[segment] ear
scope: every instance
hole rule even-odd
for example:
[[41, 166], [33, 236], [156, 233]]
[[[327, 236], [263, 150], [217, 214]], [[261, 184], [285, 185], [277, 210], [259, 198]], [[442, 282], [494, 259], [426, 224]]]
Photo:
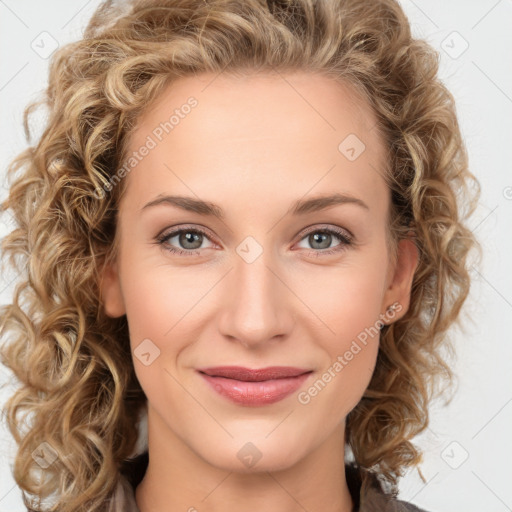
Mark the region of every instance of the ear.
[[409, 308], [411, 291], [414, 274], [419, 261], [419, 255], [418, 250], [412, 238], [407, 238], [399, 241], [397, 249], [397, 254], [396, 261], [390, 265], [390, 269], [388, 273], [388, 285], [383, 298], [382, 309], [383, 316], [388, 314], [389, 320], [385, 323], [391, 323], [404, 316]]
[[114, 318], [122, 316], [126, 313], [120, 282], [117, 262], [115, 262], [104, 266], [101, 275], [100, 287], [101, 301], [103, 305], [105, 314], [110, 317]]

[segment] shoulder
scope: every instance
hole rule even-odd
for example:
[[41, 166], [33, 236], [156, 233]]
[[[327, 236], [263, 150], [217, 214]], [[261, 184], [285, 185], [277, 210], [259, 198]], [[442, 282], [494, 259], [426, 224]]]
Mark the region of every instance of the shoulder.
[[393, 497], [384, 493], [372, 490], [365, 497], [364, 501], [361, 502], [361, 507], [358, 512], [430, 512], [421, 508], [420, 508], [413, 504]]
[[[353, 463], [346, 465], [346, 478], [354, 503], [354, 512], [430, 512], [411, 503], [401, 500], [385, 491], [379, 480], [375, 474], [363, 470]], [[366, 486], [362, 486], [363, 475], [365, 475], [368, 482]]]

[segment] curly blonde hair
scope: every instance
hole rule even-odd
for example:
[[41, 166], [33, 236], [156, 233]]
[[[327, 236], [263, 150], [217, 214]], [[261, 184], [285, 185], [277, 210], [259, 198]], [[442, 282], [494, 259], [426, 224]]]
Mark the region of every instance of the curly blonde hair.
[[[133, 369], [126, 317], [106, 317], [100, 297], [101, 268], [116, 257], [116, 215], [125, 180], [109, 190], [108, 184], [125, 157], [128, 138], [141, 114], [174, 79], [203, 72], [251, 73], [264, 70], [317, 72], [349, 84], [373, 107], [389, 156], [386, 177], [392, 196], [390, 227], [394, 242], [412, 232], [421, 257], [412, 284], [410, 307], [404, 317], [382, 328], [377, 364], [368, 389], [346, 420], [346, 442], [359, 466], [380, 477], [396, 496], [398, 480], [407, 467], [419, 465], [421, 453], [410, 440], [429, 425], [428, 405], [442, 390], [436, 384], [451, 383], [453, 374], [442, 350], [454, 355], [445, 331], [457, 320], [470, 287], [468, 255], [477, 242], [464, 222], [474, 209], [480, 192], [478, 182], [468, 169], [468, 160], [457, 119], [453, 97], [437, 76], [440, 55], [424, 41], [412, 37], [407, 18], [396, 0], [207, 0], [138, 0], [119, 3], [104, 1], [94, 13], [81, 40], [62, 46], [50, 59], [49, 84], [43, 99], [26, 107], [23, 119], [28, 143], [32, 144], [28, 120], [35, 108], [45, 105], [50, 113], [42, 137], [8, 164], [9, 195], [0, 208], [11, 211], [17, 227], [3, 239], [2, 250], [21, 277], [11, 303], [1, 309], [0, 333], [5, 339], [1, 354], [3, 364], [10, 368], [21, 385], [4, 406], [7, 424], [18, 446], [12, 471], [26, 505], [38, 510], [68, 512], [104, 510], [136, 445], [139, 432], [135, 421], [147, 401]], [[40, 473], [32, 453], [45, 442], [59, 455], [53, 464]], [[46, 509], [44, 500], [57, 497]], [[30, 502], [25, 493], [39, 497]]]

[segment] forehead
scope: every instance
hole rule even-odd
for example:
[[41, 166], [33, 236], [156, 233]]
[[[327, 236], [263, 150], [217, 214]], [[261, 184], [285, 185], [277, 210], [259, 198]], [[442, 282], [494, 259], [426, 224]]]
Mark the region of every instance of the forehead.
[[321, 75], [301, 72], [287, 73], [269, 73], [240, 76], [207, 73], [178, 79], [169, 85], [141, 116], [129, 139], [128, 155], [144, 146], [153, 146], [128, 175], [128, 186], [137, 191], [135, 200], [162, 192], [162, 186], [177, 187], [186, 192], [204, 195], [224, 184], [227, 195], [235, 190], [257, 191], [267, 182], [280, 187], [282, 191], [295, 186], [294, 193], [303, 194], [321, 180], [322, 191], [341, 186], [361, 191], [369, 187], [383, 170], [385, 150], [376, 127], [376, 119], [371, 109], [349, 85]]
[[[131, 139], [133, 143], [142, 142], [141, 137], [155, 129], [163, 121], [168, 120], [173, 113], [181, 114], [180, 121], [187, 117], [192, 118], [184, 124], [193, 124], [194, 129], [219, 137], [236, 127], [238, 139], [246, 134], [253, 139], [257, 131], [260, 136], [276, 137], [275, 125], [285, 123], [287, 128], [285, 135], [293, 133], [305, 137], [320, 128], [322, 132], [338, 132], [337, 137], [348, 128], [358, 131], [360, 136], [366, 136], [376, 126], [376, 119], [370, 107], [350, 84], [319, 74], [296, 71], [288, 74], [267, 72], [242, 75], [205, 73], [177, 79], [169, 85], [141, 116]], [[197, 102], [190, 115], [181, 113], [190, 110], [186, 105], [193, 97]], [[305, 129], [304, 123], [310, 126], [309, 130]], [[269, 128], [268, 133], [263, 132], [263, 128]], [[194, 118], [201, 120], [194, 124]], [[228, 133], [232, 137], [236, 134]]]

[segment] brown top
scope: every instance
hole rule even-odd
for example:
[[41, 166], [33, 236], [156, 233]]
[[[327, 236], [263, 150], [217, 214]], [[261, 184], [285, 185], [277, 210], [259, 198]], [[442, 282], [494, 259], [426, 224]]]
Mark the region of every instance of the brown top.
[[[361, 475], [363, 470], [352, 463], [345, 466], [347, 483], [354, 505], [353, 512], [428, 512], [410, 503], [395, 498], [384, 491], [379, 481], [374, 474], [370, 474], [372, 485], [364, 495], [361, 488]], [[140, 512], [135, 500], [135, 489], [142, 480], [146, 471], [149, 459], [147, 450], [126, 463], [122, 470], [123, 475], [120, 480], [113, 498], [110, 503], [108, 512]]]

